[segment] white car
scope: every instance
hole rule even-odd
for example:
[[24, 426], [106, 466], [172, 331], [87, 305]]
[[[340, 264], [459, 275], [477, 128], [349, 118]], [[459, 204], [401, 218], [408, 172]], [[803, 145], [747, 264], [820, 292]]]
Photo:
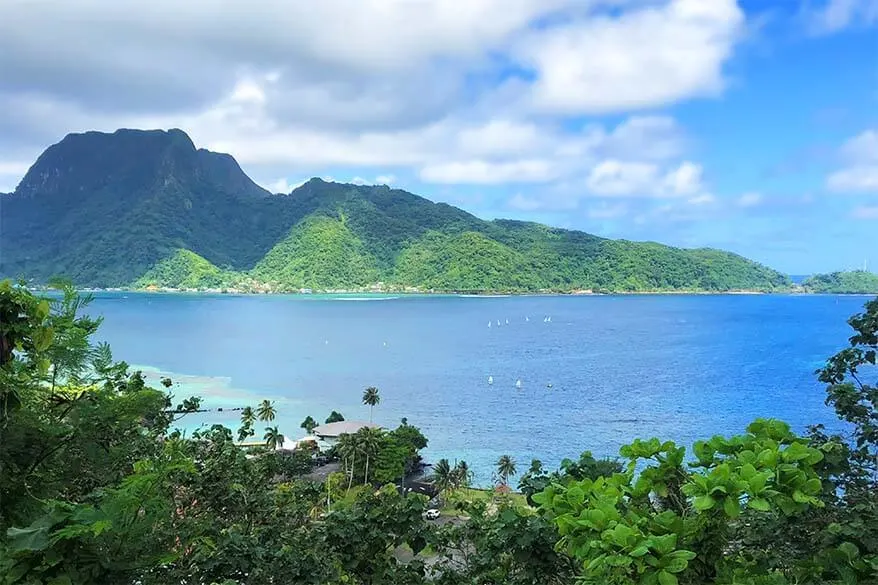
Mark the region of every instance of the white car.
[[434, 509], [429, 509], [424, 513], [424, 517], [429, 520], [434, 520], [439, 518], [440, 516], [440, 512], [438, 509], [432, 508]]

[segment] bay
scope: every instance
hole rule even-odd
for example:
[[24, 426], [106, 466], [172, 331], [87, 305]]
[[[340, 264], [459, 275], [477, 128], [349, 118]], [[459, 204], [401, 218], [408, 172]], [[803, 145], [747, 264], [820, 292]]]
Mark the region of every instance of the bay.
[[844, 344], [849, 334], [845, 319], [861, 309], [866, 297], [803, 295], [679, 295], [468, 297], [446, 296], [241, 296], [189, 294], [98, 293], [89, 311], [105, 318], [98, 337], [110, 343], [116, 357], [145, 370], [152, 380], [170, 374], [178, 399], [195, 392], [204, 396], [207, 405], [226, 410], [188, 418], [189, 427], [217, 422], [236, 428], [238, 414], [227, 409], [255, 404], [264, 398], [277, 400], [279, 430], [291, 439], [304, 435], [298, 425], [307, 414], [322, 422], [333, 408], [349, 419], [369, 420], [369, 409], [360, 403], [363, 388], [374, 385], [381, 390], [381, 402], [374, 412], [375, 423], [394, 428], [404, 416], [431, 440], [425, 458], [466, 459], [480, 484], [489, 484], [494, 463], [501, 454], [512, 455], [521, 474], [535, 457], [551, 467], [588, 449], [598, 456], [617, 455], [619, 446], [637, 437], [671, 439], [688, 446], [695, 439], [741, 432], [755, 417], [776, 417], [788, 421], [798, 432], [817, 422], [839, 428], [813, 371]]

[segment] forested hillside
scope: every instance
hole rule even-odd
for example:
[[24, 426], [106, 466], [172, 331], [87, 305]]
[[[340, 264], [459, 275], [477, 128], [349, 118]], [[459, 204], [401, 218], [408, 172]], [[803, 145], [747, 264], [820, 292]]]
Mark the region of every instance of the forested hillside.
[[878, 294], [878, 274], [862, 270], [857, 271], [835, 272], [827, 274], [819, 274], [806, 279], [801, 286], [808, 292], [834, 294]]
[[313, 179], [289, 194], [271, 195], [251, 181], [230, 156], [197, 149], [183, 131], [120, 130], [110, 135], [96, 132], [69, 135], [41, 155], [13, 194], [0, 195], [0, 275], [42, 282], [61, 275], [82, 286], [112, 287], [233, 288], [245, 281], [263, 290], [358, 289], [376, 285], [447, 291], [676, 291], [779, 290], [790, 285], [785, 275], [730, 253], [714, 250], [683, 250], [659, 244], [609, 240], [585, 233], [508, 220], [485, 221], [455, 207], [385, 186], [356, 186]]

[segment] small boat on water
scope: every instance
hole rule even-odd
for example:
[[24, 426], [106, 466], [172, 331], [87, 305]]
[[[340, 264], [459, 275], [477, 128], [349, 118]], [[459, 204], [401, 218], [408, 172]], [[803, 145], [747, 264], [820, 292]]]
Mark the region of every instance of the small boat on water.
[[517, 389], [521, 389], [522, 387], [522, 381], [519, 379], [518, 379], [515, 384], [515, 385]]
[[489, 376], [487, 380], [487, 383], [490, 385], [492, 385], [494, 381], [492, 376]]

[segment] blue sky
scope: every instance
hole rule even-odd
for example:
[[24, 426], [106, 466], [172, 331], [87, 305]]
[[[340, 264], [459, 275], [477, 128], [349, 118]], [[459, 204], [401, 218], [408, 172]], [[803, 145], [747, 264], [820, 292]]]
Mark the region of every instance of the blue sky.
[[471, 0], [328, 0], [317, 5], [253, 0], [216, 11], [209, 0], [191, 0], [184, 8], [171, 0], [129, 5], [99, 0], [80, 6], [58, 1], [48, 21], [32, 2], [12, 5], [0, 27], [0, 153], [0, 190], [12, 190], [39, 152], [71, 131], [182, 127], [199, 146], [232, 153], [254, 180], [276, 192], [286, 192], [313, 175], [346, 182], [383, 183], [454, 204], [485, 218], [508, 217], [538, 221], [612, 237], [729, 249], [796, 275], [878, 263], [878, 0]]

